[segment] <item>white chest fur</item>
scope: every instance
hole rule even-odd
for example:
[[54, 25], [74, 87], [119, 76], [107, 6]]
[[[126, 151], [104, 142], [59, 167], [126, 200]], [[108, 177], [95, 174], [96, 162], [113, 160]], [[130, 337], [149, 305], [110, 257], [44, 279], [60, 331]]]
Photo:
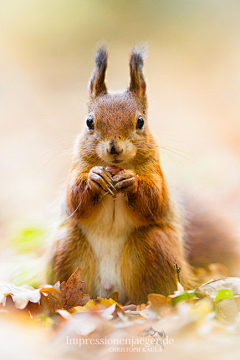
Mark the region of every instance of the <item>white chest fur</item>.
[[115, 291], [119, 291], [119, 301], [125, 301], [125, 294], [121, 278], [120, 267], [121, 255], [125, 244], [134, 227], [133, 223], [127, 214], [123, 194], [118, 194], [115, 201], [111, 195], [106, 195], [103, 201], [101, 210], [98, 215], [95, 221], [88, 225], [81, 226], [83, 232], [92, 248], [95, 257], [96, 265], [96, 270], [94, 296], [108, 297]]

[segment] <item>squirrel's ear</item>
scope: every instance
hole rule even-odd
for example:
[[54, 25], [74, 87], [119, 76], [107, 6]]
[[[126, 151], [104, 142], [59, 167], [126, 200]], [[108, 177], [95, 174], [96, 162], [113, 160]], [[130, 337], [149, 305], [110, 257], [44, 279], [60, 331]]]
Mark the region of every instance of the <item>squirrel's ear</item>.
[[95, 56], [95, 68], [93, 72], [92, 77], [90, 81], [90, 96], [94, 97], [99, 95], [103, 93], [107, 94], [107, 88], [105, 82], [105, 76], [107, 65], [107, 56], [108, 58], [106, 47], [102, 46], [98, 48], [98, 49]]
[[145, 49], [143, 48], [133, 48], [131, 53], [130, 62], [130, 83], [129, 90], [135, 93], [137, 96], [144, 97], [146, 93], [146, 84], [143, 73], [143, 68], [145, 53]]

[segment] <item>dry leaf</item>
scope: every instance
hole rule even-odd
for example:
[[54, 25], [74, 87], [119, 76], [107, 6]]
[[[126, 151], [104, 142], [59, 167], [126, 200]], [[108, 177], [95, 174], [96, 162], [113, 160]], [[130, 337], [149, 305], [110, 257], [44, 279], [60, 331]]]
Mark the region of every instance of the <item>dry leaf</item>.
[[51, 287], [43, 288], [40, 290], [41, 294], [42, 294], [40, 303], [45, 312], [50, 313], [55, 313], [57, 309], [62, 309], [61, 293], [59, 289], [58, 291], [58, 283]]
[[0, 286], [0, 302], [4, 307], [6, 303], [6, 298], [7, 296], [11, 296], [16, 308], [21, 310], [25, 308], [28, 304], [30, 302], [34, 303], [38, 303], [39, 302], [41, 297], [40, 290], [38, 289], [34, 289], [28, 286], [22, 286], [2, 285], [4, 286]]
[[151, 310], [155, 311], [159, 309], [164, 305], [168, 305], [168, 303], [166, 297], [160, 294], [150, 293], [152, 294], [148, 294], [148, 302], [151, 308]]
[[65, 320], [69, 320], [73, 317], [72, 316], [67, 310], [59, 309], [55, 311], [60, 314]]
[[60, 284], [61, 295], [61, 299], [63, 307], [63, 308], [67, 310], [72, 308], [76, 306], [83, 306], [89, 301], [90, 297], [88, 294], [84, 294], [84, 291], [86, 287], [86, 283], [81, 281], [81, 269], [77, 268], [77, 269], [69, 278], [66, 283], [65, 281]]
[[95, 299], [90, 299], [87, 303], [86, 305], [79, 307], [78, 306], [73, 309], [73, 313], [75, 309], [77, 313], [78, 312], [94, 312], [104, 310], [110, 307], [115, 304], [119, 307], [117, 308], [121, 308], [121, 305], [112, 299], [111, 298], [107, 299], [97, 297], [99, 298]]
[[204, 290], [203, 291], [212, 298], [214, 298], [217, 296], [218, 290], [223, 289], [230, 289], [233, 295], [237, 295], [240, 294], [240, 278], [236, 277], [227, 277], [229, 278], [225, 278], [217, 280], [212, 280], [203, 285], [199, 287], [200, 291]]
[[122, 309], [122, 308], [117, 305], [117, 303], [115, 303], [109, 307], [102, 312], [101, 316], [104, 318], [109, 320], [115, 317], [117, 317], [118, 313], [124, 314], [125, 313]]
[[221, 319], [223, 319], [229, 322], [230, 323], [234, 322], [238, 315], [238, 307], [236, 302], [234, 298], [230, 298], [232, 299], [227, 299], [219, 302], [219, 303], [216, 304], [216, 309], [215, 307], [217, 317]]
[[110, 298], [115, 301], [117, 302], [118, 300], [119, 293], [117, 292], [115, 292], [111, 294], [109, 298]]

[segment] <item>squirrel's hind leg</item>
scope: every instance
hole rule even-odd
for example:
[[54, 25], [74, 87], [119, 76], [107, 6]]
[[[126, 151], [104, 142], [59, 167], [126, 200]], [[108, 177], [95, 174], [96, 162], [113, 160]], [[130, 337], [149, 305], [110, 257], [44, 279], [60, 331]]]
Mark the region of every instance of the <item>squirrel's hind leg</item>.
[[163, 228], [156, 226], [142, 227], [136, 230], [131, 234], [126, 243], [121, 258], [121, 276], [128, 300], [134, 303], [139, 304], [147, 301], [147, 295], [150, 293], [158, 293], [166, 296], [173, 293], [177, 288], [176, 275], [174, 265], [176, 262], [181, 269], [181, 284], [187, 289], [193, 285], [192, 281], [193, 277], [189, 266], [185, 260], [176, 232], [169, 228]]
[[86, 288], [85, 292], [91, 295], [93, 290], [95, 270], [95, 262], [92, 250], [88, 242], [78, 226], [76, 224], [68, 223], [59, 227], [55, 241], [51, 253], [51, 258], [48, 264], [47, 273], [47, 280], [49, 284], [53, 284], [58, 281], [67, 281], [70, 276], [74, 273], [77, 268], [81, 268], [81, 280], [86, 282]]

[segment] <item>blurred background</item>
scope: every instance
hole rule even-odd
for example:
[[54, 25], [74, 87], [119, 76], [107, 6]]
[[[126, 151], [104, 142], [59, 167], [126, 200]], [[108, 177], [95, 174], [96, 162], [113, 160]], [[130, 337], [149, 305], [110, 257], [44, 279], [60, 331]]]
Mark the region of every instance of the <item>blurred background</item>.
[[65, 187], [71, 166], [72, 146], [75, 138], [84, 125], [87, 112], [88, 83], [94, 64], [94, 54], [97, 43], [106, 42], [109, 50], [109, 65], [107, 73], [107, 82], [109, 89], [118, 90], [127, 86], [129, 79], [129, 53], [133, 45], [147, 45], [148, 53], [144, 69], [148, 87], [150, 125], [160, 146], [162, 166], [167, 177], [173, 182], [187, 189], [192, 194], [204, 195], [217, 200], [224, 211], [238, 219], [240, 200], [239, 182], [240, 178], [240, 32], [240, 2], [236, 0], [191, 1], [187, 0], [60, 0], [56, 1], [38, 0], [9, 0], [0, 2], [0, 164], [0, 235], [3, 240], [11, 237], [17, 227], [25, 224], [46, 224], [61, 192]]

